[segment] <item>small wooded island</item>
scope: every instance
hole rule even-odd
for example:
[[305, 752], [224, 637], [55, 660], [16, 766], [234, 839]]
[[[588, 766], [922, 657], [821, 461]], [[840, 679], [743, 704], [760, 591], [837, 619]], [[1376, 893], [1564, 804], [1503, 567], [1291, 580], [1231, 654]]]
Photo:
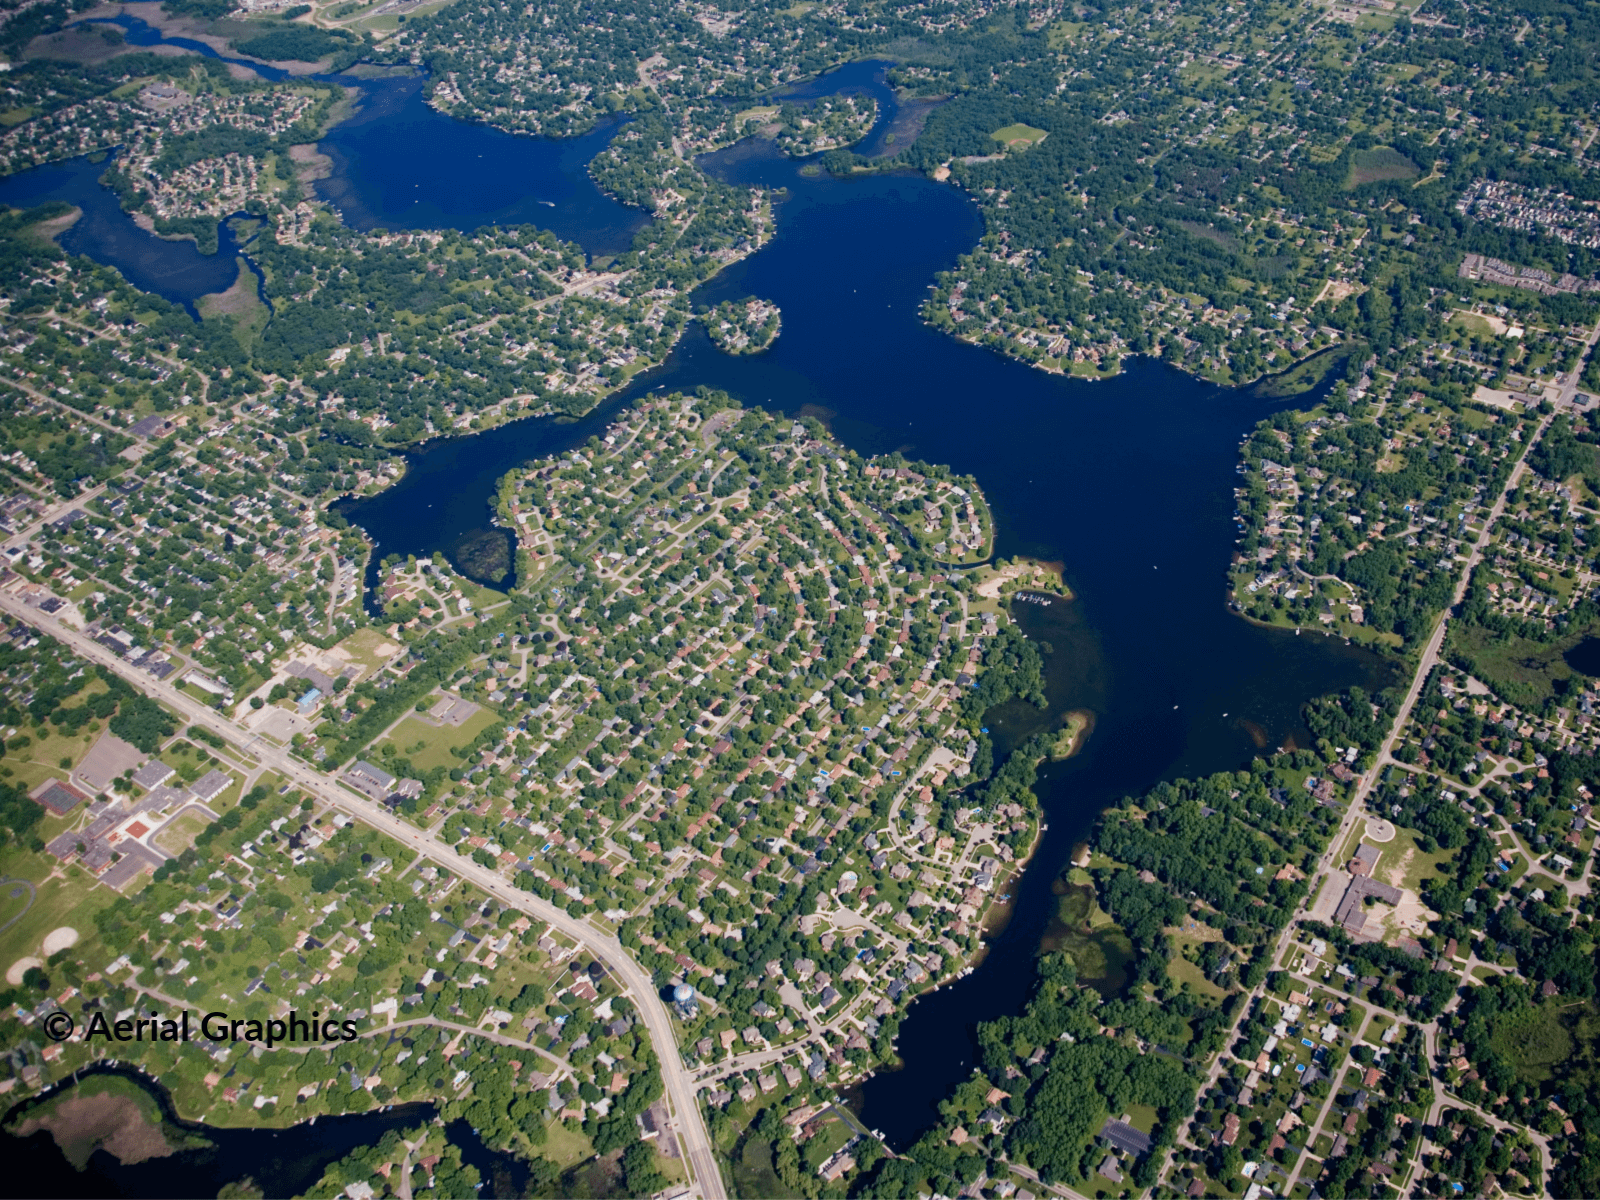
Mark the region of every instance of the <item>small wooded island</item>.
[[767, 350], [776, 339], [781, 329], [781, 312], [776, 304], [754, 297], [739, 301], [727, 301], [703, 313], [702, 318], [712, 342], [721, 350], [730, 354], [752, 354]]

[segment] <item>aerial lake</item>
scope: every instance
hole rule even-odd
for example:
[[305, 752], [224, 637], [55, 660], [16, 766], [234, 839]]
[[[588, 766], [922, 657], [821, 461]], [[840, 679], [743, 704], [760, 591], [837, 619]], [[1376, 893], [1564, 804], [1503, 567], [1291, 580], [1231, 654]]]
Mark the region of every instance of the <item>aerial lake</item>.
[[[1057, 920], [1077, 903], [1057, 880], [1100, 810], [1163, 779], [1232, 768], [1279, 746], [1308, 742], [1299, 714], [1308, 698], [1357, 685], [1376, 690], [1396, 679], [1390, 662], [1332, 637], [1257, 627], [1226, 610], [1225, 573], [1234, 547], [1233, 494], [1239, 442], [1256, 421], [1293, 402], [1210, 385], [1150, 359], [1129, 359], [1121, 376], [1097, 383], [1051, 375], [933, 331], [917, 315], [932, 279], [974, 246], [982, 230], [978, 209], [962, 191], [915, 174], [809, 175], [766, 142], [750, 140], [701, 161], [728, 183], [783, 189], [774, 240], [700, 289], [697, 305], [756, 294], [782, 307], [783, 333], [764, 354], [725, 356], [694, 323], [666, 364], [580, 420], [533, 419], [427, 444], [409, 455], [406, 477], [379, 496], [341, 506], [377, 542], [377, 557], [481, 546], [496, 480], [511, 467], [583, 443], [626, 405], [653, 392], [721, 388], [748, 404], [823, 417], [841, 442], [865, 455], [896, 450], [976, 476], [997, 515], [999, 554], [1059, 562], [1076, 600], [1016, 607], [1024, 631], [1050, 644], [1048, 713], [1012, 704], [986, 718], [1003, 751], [1070, 710], [1091, 710], [1096, 722], [1081, 754], [1043, 769], [1037, 789], [1049, 823], [1028, 870], [1012, 886], [1011, 917], [973, 973], [915, 1002], [900, 1029], [901, 1070], [880, 1072], [856, 1092], [863, 1120], [902, 1150], [937, 1117], [933, 1106], [975, 1066], [975, 1024], [1022, 1008], [1042, 942], [1069, 949], [1085, 936]], [[602, 255], [629, 242], [643, 214], [588, 198], [577, 179], [561, 194], [539, 172], [581, 173], [576, 146], [495, 134], [496, 155], [450, 152], [451, 194], [436, 192], [440, 148], [406, 156], [385, 152], [402, 126], [452, 121], [423, 107], [411, 80], [365, 86], [363, 112], [324, 141], [336, 171], [323, 186], [352, 222], [411, 224], [410, 212], [460, 229], [500, 220], [533, 221]], [[880, 99], [879, 123], [864, 145], [870, 152], [901, 113], [876, 64], [856, 64], [809, 86], [806, 93], [862, 89]], [[1116, 946], [1095, 945], [1105, 991], [1122, 972]], [[531, 180], [526, 195], [508, 195], [503, 178]]]
[[1045, 768], [1038, 788], [1050, 827], [1015, 891], [1012, 917], [975, 972], [915, 1002], [900, 1029], [901, 1070], [874, 1075], [859, 1091], [862, 1119], [902, 1150], [937, 1117], [933, 1106], [975, 1066], [975, 1023], [1020, 1010], [1034, 978], [1033, 960], [1060, 909], [1055, 880], [1101, 809], [1162, 779], [1231, 768], [1284, 743], [1309, 744], [1298, 713], [1308, 698], [1357, 685], [1379, 689], [1395, 677], [1388, 661], [1332, 638], [1257, 627], [1225, 609], [1225, 574], [1234, 546], [1233, 491], [1239, 439], [1286, 401], [1206, 384], [1154, 360], [1132, 359], [1123, 375], [1101, 382], [1066, 380], [952, 339], [922, 324], [917, 311], [932, 278], [972, 247], [982, 230], [975, 206], [958, 190], [911, 173], [810, 178], [765, 142], [748, 141], [701, 162], [727, 182], [786, 188], [773, 241], [699, 290], [697, 304], [757, 294], [783, 309], [783, 333], [763, 355], [730, 356], [718, 351], [695, 323], [665, 365], [578, 422], [535, 419], [429, 444], [410, 456], [406, 478], [384, 493], [343, 510], [378, 541], [378, 554], [447, 551], [469, 530], [487, 528], [495, 480], [513, 466], [581, 444], [640, 396], [707, 385], [772, 410], [821, 414], [841, 441], [865, 455], [897, 450], [975, 475], [997, 514], [999, 554], [1061, 562], [1076, 601], [1016, 606], [1024, 630], [1052, 644], [1050, 713], [1014, 705], [988, 718], [1003, 750], [1070, 709], [1092, 709], [1098, 722], [1081, 755]]
[[110, 163], [107, 155], [89, 155], [39, 166], [0, 179], [0, 204], [16, 208], [27, 208], [58, 200], [76, 206], [82, 215], [55, 239], [62, 249], [114, 267], [134, 286], [185, 306], [198, 318], [192, 303], [201, 296], [227, 290], [238, 278], [238, 244], [227, 222], [219, 227], [219, 251], [211, 256], [200, 253], [193, 240], [167, 240], [139, 227], [121, 207], [118, 197], [98, 181]]

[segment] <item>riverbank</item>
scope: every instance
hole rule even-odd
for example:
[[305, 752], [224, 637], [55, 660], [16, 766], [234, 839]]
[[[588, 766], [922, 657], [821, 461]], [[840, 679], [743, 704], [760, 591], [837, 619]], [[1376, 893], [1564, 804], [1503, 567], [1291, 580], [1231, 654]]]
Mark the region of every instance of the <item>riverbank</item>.
[[476, 1168], [484, 1184], [481, 1197], [527, 1195], [528, 1164], [512, 1154], [491, 1150], [465, 1121], [455, 1119], [440, 1127], [441, 1115], [432, 1101], [387, 1105], [360, 1112], [250, 1126], [209, 1125], [181, 1116], [169, 1091], [158, 1081], [131, 1065], [102, 1063], [82, 1068], [74, 1077], [13, 1105], [0, 1119], [0, 1152], [12, 1163], [27, 1162], [29, 1169], [0, 1182], [0, 1197], [31, 1197], [39, 1194], [38, 1179], [55, 1177], [69, 1195], [162, 1199], [173, 1196], [253, 1195], [290, 1196], [308, 1194], [329, 1168], [351, 1153], [377, 1145], [392, 1132], [425, 1126], [446, 1139], [459, 1160]]
[[1369, 652], [1394, 658], [1407, 670], [1415, 665], [1416, 651], [1403, 651], [1398, 648], [1398, 636], [1391, 634], [1384, 634], [1365, 628], [1361, 631], [1368, 636], [1354, 637], [1348, 633], [1315, 626], [1296, 625], [1290, 621], [1264, 621], [1233, 605], [1230, 595], [1225, 602], [1230, 612], [1239, 619], [1259, 629], [1290, 633], [1296, 636], [1309, 636], [1339, 640], [1343, 645], [1358, 646]]

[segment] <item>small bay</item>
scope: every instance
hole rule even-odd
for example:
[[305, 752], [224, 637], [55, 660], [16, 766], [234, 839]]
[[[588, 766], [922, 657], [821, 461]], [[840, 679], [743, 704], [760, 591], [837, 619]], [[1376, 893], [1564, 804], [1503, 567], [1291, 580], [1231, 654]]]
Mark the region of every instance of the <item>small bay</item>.
[[[1333, 638], [1254, 627], [1225, 608], [1225, 571], [1234, 549], [1233, 493], [1239, 443], [1256, 421], [1291, 403], [1256, 390], [1219, 388], [1147, 359], [1128, 360], [1121, 375], [1097, 383], [1051, 375], [932, 330], [918, 315], [931, 280], [974, 247], [983, 229], [976, 207], [961, 191], [913, 173], [878, 172], [835, 179], [785, 157], [768, 142], [748, 140], [701, 161], [727, 183], [781, 189], [774, 240], [697, 291], [697, 306], [756, 294], [782, 308], [783, 333], [763, 354], [726, 356], [693, 324], [665, 364], [578, 421], [538, 418], [422, 445], [409, 454], [405, 478], [378, 496], [339, 506], [377, 542], [373, 563], [386, 554], [481, 553], [491, 522], [494, 484], [509, 468], [583, 443], [625, 405], [655, 392], [721, 388], [748, 404], [822, 417], [845, 445], [866, 455], [898, 450], [976, 476], [997, 516], [997, 552], [1059, 563], [1076, 600], [1016, 606], [1022, 630], [1049, 645], [1049, 710], [1005, 705], [987, 718], [1001, 753], [1073, 710], [1093, 712], [1096, 725], [1079, 755], [1042, 768], [1037, 789], [1049, 822], [1028, 870], [1011, 884], [1010, 916], [973, 973], [913, 1003], [899, 1031], [900, 1070], [881, 1072], [854, 1091], [864, 1121], [902, 1150], [935, 1118], [934, 1105], [976, 1065], [976, 1023], [1020, 1010], [1033, 982], [1035, 958], [1063, 907], [1060, 873], [1102, 809], [1163, 779], [1232, 768], [1267, 750], [1308, 739], [1298, 714], [1308, 698], [1357, 685], [1375, 690], [1395, 681], [1393, 663]], [[363, 111], [323, 142], [336, 170], [322, 191], [358, 227], [456, 227], [529, 219], [602, 254], [627, 247], [645, 215], [586, 193], [583, 165], [615, 130], [560, 144], [478, 130], [488, 151], [417, 140], [416, 123], [451, 122], [423, 105], [417, 80], [363, 83]], [[879, 99], [879, 123], [863, 145], [872, 149], [901, 111], [877, 64], [855, 64], [807, 86], [805, 95], [859, 88]], [[441, 191], [442, 163], [465, 174]], [[1117, 964], [1106, 954], [1108, 988]]]
[[106, 155], [91, 155], [43, 165], [0, 179], [0, 204], [24, 209], [52, 202], [64, 202], [82, 210], [77, 220], [57, 236], [56, 243], [69, 253], [80, 254], [117, 269], [133, 286], [189, 308], [194, 316], [193, 302], [201, 296], [226, 290], [237, 279], [239, 244], [227, 222], [220, 223], [217, 254], [202, 254], [192, 239], [166, 239], [140, 228], [122, 208], [116, 195], [98, 181], [109, 165]]
[[[24, 1138], [9, 1131], [42, 1105], [75, 1092], [73, 1081], [15, 1105], [0, 1117], [0, 1152], [9, 1162], [29, 1164], [0, 1184], [0, 1197], [27, 1197], [41, 1194], [40, 1181], [48, 1178], [52, 1195], [63, 1197], [208, 1197], [247, 1178], [268, 1197], [299, 1195], [311, 1189], [327, 1166], [358, 1148], [375, 1144], [388, 1130], [406, 1130], [433, 1123], [437, 1116], [434, 1104], [414, 1103], [302, 1122], [283, 1128], [243, 1128], [215, 1126], [181, 1119], [164, 1087], [135, 1069], [107, 1064], [78, 1072], [77, 1081], [114, 1077], [121, 1087], [137, 1089], [160, 1113], [162, 1123], [179, 1144], [170, 1152], [127, 1164], [99, 1147], [89, 1154], [82, 1170], [73, 1167], [51, 1133], [40, 1130]], [[484, 1185], [478, 1196], [523, 1196], [527, 1171], [515, 1157], [489, 1150], [466, 1123], [457, 1119], [446, 1127], [448, 1137], [462, 1152], [463, 1161], [478, 1168]]]

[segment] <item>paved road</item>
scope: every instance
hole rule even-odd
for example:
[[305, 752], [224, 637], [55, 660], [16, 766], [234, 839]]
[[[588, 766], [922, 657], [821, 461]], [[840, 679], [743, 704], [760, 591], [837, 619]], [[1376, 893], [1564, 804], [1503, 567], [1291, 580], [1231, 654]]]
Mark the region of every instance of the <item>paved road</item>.
[[9, 596], [0, 596], [0, 609], [67, 644], [89, 660], [105, 666], [178, 712], [187, 723], [206, 727], [286, 777], [288, 781], [406, 845], [488, 893], [505, 906], [521, 910], [584, 945], [605, 964], [637, 1006], [655, 1048], [692, 1184], [703, 1200], [724, 1200], [727, 1194], [695, 1095], [695, 1086], [678, 1049], [670, 1016], [649, 976], [614, 938], [551, 904], [518, 889], [495, 873], [392, 815], [384, 806], [353, 793], [287, 751], [272, 746], [185, 694], [122, 661], [92, 639]]
[[[1541, 1179], [1533, 1181], [1535, 1195], [1547, 1194], [1547, 1184], [1553, 1167], [1548, 1138], [1533, 1128], [1506, 1122], [1459, 1098], [1448, 1096], [1437, 1069], [1431, 1079], [1434, 1097], [1424, 1122], [1424, 1130], [1431, 1129], [1435, 1132], [1431, 1138], [1425, 1132], [1419, 1150], [1419, 1158], [1430, 1150], [1430, 1146], [1443, 1147], [1447, 1144], [1439, 1139], [1450, 1136], [1438, 1126], [1447, 1105], [1474, 1115], [1496, 1131], [1525, 1134], [1539, 1152]], [[1430, 1022], [1422, 1027], [1427, 1057], [1430, 1064], [1437, 1062], [1437, 1022]]]
[[[1474, 570], [1490, 543], [1494, 525], [1503, 513], [1510, 492], [1518, 486], [1525, 472], [1527, 457], [1550, 423], [1550, 415], [1541, 419], [1526, 439], [1504, 487], [1498, 495], [1457, 578], [1449, 608], [1442, 614], [1425, 646], [1402, 703], [1379, 750], [1374, 766], [1362, 775], [1339, 826], [1311, 876], [1307, 901], [1314, 902], [1358, 820], [1365, 819], [1365, 800], [1388, 764], [1393, 763], [1392, 751], [1438, 658], [1448, 627], [1450, 610], [1461, 603]], [[1198, 1091], [1204, 1096], [1216, 1082], [1230, 1057], [1225, 1050], [1214, 1058]], [[1558, 408], [1570, 405], [1578, 388], [1581, 365], [1562, 384], [1554, 400]], [[1287, 925], [1277, 941], [1270, 962], [1280, 962], [1299, 922], [1298, 917]], [[1224, 1044], [1230, 1046], [1253, 1003], [1243, 1004]], [[1159, 1176], [1166, 1179], [1174, 1153], [1188, 1141], [1186, 1134], [1169, 1151]], [[1600, 339], [1600, 323], [1587, 338], [1585, 356]], [[1257, 987], [1249, 998], [1254, 1002], [1264, 991]]]
[[45, 524], [76, 508], [80, 508], [101, 496], [109, 485], [101, 484], [92, 489], [84, 492], [69, 500], [60, 500], [48, 504], [43, 513], [26, 526], [4, 541], [5, 548], [11, 548], [24, 545], [36, 538]]

